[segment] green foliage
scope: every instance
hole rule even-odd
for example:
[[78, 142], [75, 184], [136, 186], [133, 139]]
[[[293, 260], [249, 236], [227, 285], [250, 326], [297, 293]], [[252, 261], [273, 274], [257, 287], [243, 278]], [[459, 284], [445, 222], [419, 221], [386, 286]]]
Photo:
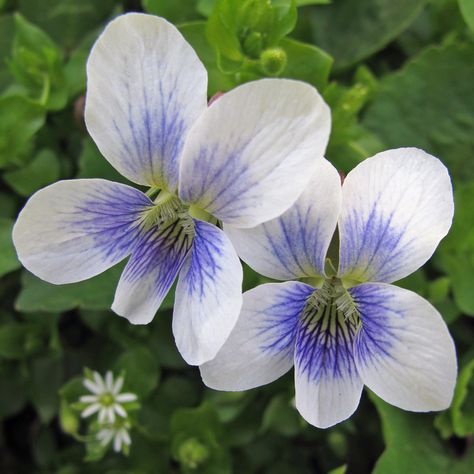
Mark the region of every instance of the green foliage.
[[247, 0], [243, 2], [239, 0], [218, 0], [215, 5], [207, 23], [207, 40], [214, 48], [217, 55], [217, 67], [225, 74], [233, 76], [236, 84], [267, 76], [292, 78], [306, 81], [321, 88], [325, 87], [332, 62], [330, 56], [317, 47], [285, 38], [295, 27], [297, 16], [297, 3], [293, 0]]
[[469, 315], [474, 316], [474, 295], [472, 290], [474, 282], [474, 216], [472, 210], [472, 198], [474, 190], [474, 182], [458, 185], [455, 194], [455, 198], [456, 212], [452, 228], [450, 233], [442, 243], [439, 249], [439, 264], [449, 276], [452, 282], [454, 296], [456, 303], [460, 310]]
[[0, 96], [0, 169], [15, 164], [20, 164], [28, 155], [32, 150], [33, 144], [32, 140], [36, 132], [43, 126], [45, 119], [45, 114], [42, 108], [28, 99], [21, 96], [13, 96]]
[[469, 41], [444, 45], [429, 47], [399, 71], [386, 77], [380, 84], [377, 96], [365, 115], [364, 124], [381, 138], [387, 147], [414, 146], [421, 148], [441, 158], [447, 165], [452, 175], [459, 180], [465, 181], [474, 178], [473, 162], [470, 158], [474, 150], [473, 136], [474, 132], [474, 117], [472, 113], [474, 106], [474, 92], [470, 85], [474, 80], [474, 70], [472, 66], [474, 59], [474, 44]]
[[20, 168], [3, 174], [3, 180], [18, 194], [25, 197], [29, 196], [39, 189], [56, 181], [60, 175], [60, 166], [58, 158], [53, 151], [47, 149], [43, 149], [34, 157], [33, 161]]
[[13, 44], [12, 56], [9, 62], [9, 68], [19, 84], [25, 88], [28, 96], [41, 106], [51, 110], [60, 110], [66, 105], [67, 97], [67, 86], [63, 70], [63, 60], [61, 52], [51, 39], [41, 30], [21, 17], [18, 13], [15, 17], [15, 38]]
[[315, 8], [311, 19], [311, 23], [314, 42], [332, 55], [335, 60], [335, 69], [340, 70], [345, 69], [377, 52], [398, 36], [416, 17], [427, 0], [399, 0], [395, 2], [391, 0], [359, 0], [355, 2], [351, 0], [337, 0], [330, 5]]
[[218, 67], [215, 53], [206, 36], [206, 22], [201, 22], [185, 23], [180, 25], [179, 29], [188, 42], [192, 45], [201, 60], [206, 67], [208, 74], [208, 94], [211, 98], [216, 92], [229, 90], [234, 86], [235, 82], [231, 76], [222, 72]]
[[20, 267], [12, 242], [11, 235], [13, 226], [13, 222], [11, 219], [7, 218], [0, 217], [0, 277]]
[[374, 395], [370, 396], [374, 402], [381, 417], [384, 436], [386, 443], [386, 450], [379, 459], [374, 470], [374, 474], [397, 474], [401, 472], [408, 474], [441, 474], [448, 473], [462, 474], [471, 472], [474, 454], [471, 450], [468, 455], [458, 461], [454, 455], [438, 436], [434, 430], [431, 415], [405, 413], [387, 404]]
[[230, 460], [227, 450], [221, 443], [222, 436], [221, 429], [217, 415], [209, 404], [204, 404], [198, 408], [176, 410], [171, 420], [172, 449], [173, 457], [180, 463], [183, 473], [189, 473], [194, 472], [210, 474], [222, 474], [231, 473]]
[[56, 41], [62, 45], [64, 50], [69, 51], [76, 47], [88, 32], [96, 28], [110, 16], [114, 7], [118, 3], [113, 0], [36, 0], [19, 0], [19, 11], [28, 19], [33, 22], [45, 31]]
[[91, 279], [78, 283], [58, 286], [45, 282], [25, 271], [22, 277], [22, 288], [16, 301], [15, 306], [18, 311], [25, 312], [45, 311], [46, 312], [62, 312], [79, 307], [85, 309], [98, 310], [110, 308], [121, 271], [120, 266], [116, 266], [100, 275]]
[[474, 32], [474, 3], [470, 0], [459, 0], [459, 5], [462, 15], [470, 29], [470, 30]]
[[142, 347], [141, 348], [133, 349], [122, 354], [115, 364], [115, 372], [120, 373], [122, 372], [126, 374], [126, 389], [138, 395], [140, 399], [145, 399], [157, 386], [159, 378], [159, 368], [154, 354], [146, 348]]

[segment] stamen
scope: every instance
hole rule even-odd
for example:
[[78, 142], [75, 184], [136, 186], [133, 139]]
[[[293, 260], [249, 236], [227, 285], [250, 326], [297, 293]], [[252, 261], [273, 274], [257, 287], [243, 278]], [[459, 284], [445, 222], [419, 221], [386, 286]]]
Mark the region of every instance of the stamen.
[[334, 335], [336, 331], [336, 326], [340, 326], [345, 331], [347, 331], [346, 323], [353, 327], [357, 331], [361, 325], [360, 315], [356, 305], [351, 295], [344, 287], [338, 278], [333, 277], [325, 280], [321, 288], [313, 292], [308, 298], [303, 317], [309, 329], [314, 325], [318, 325], [320, 331], [329, 331], [330, 334]]
[[177, 221], [186, 235], [194, 235], [194, 221], [188, 212], [189, 206], [185, 205], [178, 197], [162, 191], [155, 201], [154, 205], [143, 211], [140, 224], [146, 229], [149, 229], [156, 226], [162, 227]]

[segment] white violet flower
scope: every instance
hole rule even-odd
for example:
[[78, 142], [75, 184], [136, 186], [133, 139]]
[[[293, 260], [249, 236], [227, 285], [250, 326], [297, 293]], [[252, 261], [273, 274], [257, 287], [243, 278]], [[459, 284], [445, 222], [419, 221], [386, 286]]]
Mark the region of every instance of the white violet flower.
[[104, 379], [97, 371], [92, 372], [93, 379], [85, 377], [82, 384], [91, 392], [91, 395], [85, 395], [80, 397], [79, 402], [89, 405], [82, 411], [81, 416], [86, 418], [98, 413], [98, 420], [99, 424], [110, 423], [116, 422], [116, 415], [124, 419], [128, 416], [123, 404], [133, 402], [137, 400], [137, 396], [132, 393], [120, 393], [123, 386], [124, 380], [121, 376], [114, 380], [112, 372], [107, 372]]
[[[301, 280], [264, 284], [245, 293], [243, 307], [236, 326], [215, 359], [200, 366], [205, 385], [220, 390], [238, 391], [264, 385], [280, 377], [294, 366], [296, 407], [308, 422], [318, 427], [329, 427], [349, 417], [357, 409], [364, 384], [387, 402], [402, 409], [420, 412], [447, 409], [452, 399], [457, 369], [454, 343], [440, 314], [428, 301], [413, 292], [390, 284], [412, 273], [427, 261], [450, 228], [454, 210], [451, 181], [446, 168], [439, 160], [418, 149], [407, 148], [387, 151], [365, 160], [348, 174], [342, 185], [336, 169], [326, 160], [318, 161], [318, 169], [309, 185], [293, 207], [274, 220], [250, 229], [224, 227], [242, 259], [259, 273], [278, 280]], [[337, 272], [331, 264], [338, 256], [339, 263]], [[332, 239], [337, 226], [339, 239]]]
[[58, 182], [39, 191], [31, 197], [20, 214], [13, 232], [13, 240], [20, 260], [27, 269], [43, 280], [56, 284], [78, 282], [99, 274], [126, 258], [130, 257], [118, 284], [112, 310], [135, 324], [146, 324], [151, 321], [174, 281], [178, 277], [173, 319], [173, 331], [178, 349], [189, 364], [200, 364], [214, 357], [235, 324], [242, 305], [242, 268], [236, 252], [224, 232], [210, 221], [218, 220], [238, 228], [252, 227], [279, 216], [295, 202], [309, 181], [326, 147], [330, 129], [330, 110], [314, 88], [302, 82], [282, 79], [264, 79], [242, 85], [225, 94], [207, 107], [207, 72], [194, 51], [175, 27], [163, 19], [145, 14], [131, 13], [119, 17], [110, 23], [94, 45], [87, 64], [87, 90], [85, 114], [87, 129], [105, 158], [121, 173], [133, 182], [151, 188], [146, 194], [132, 187], [100, 179], [81, 179]]

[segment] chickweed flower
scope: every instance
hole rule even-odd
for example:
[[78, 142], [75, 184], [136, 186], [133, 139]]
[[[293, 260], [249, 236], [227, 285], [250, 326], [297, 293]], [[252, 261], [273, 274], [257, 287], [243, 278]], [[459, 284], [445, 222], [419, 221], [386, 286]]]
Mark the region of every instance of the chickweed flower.
[[278, 218], [250, 229], [237, 229], [227, 225], [226, 230], [242, 259], [262, 275], [287, 282], [264, 284], [245, 293], [243, 307], [236, 326], [215, 359], [202, 365], [201, 372], [204, 382], [214, 389], [235, 391], [248, 389], [269, 383], [295, 367], [295, 397], [297, 409], [308, 422], [318, 427], [329, 427], [349, 417], [357, 409], [364, 384], [389, 403], [403, 409], [419, 412], [445, 409], [450, 405], [456, 380], [456, 356], [453, 341], [441, 316], [431, 304], [419, 295], [391, 284], [415, 271], [428, 260], [451, 226], [454, 208], [451, 182], [447, 170], [439, 160], [418, 149], [408, 148], [386, 151], [364, 161], [348, 174], [342, 186], [337, 171], [329, 162], [321, 160], [313, 179], [295, 205]]
[[119, 17], [110, 23], [94, 45], [87, 64], [87, 90], [85, 114], [87, 129], [105, 158], [130, 181], [149, 188], [147, 193], [126, 185], [99, 179], [61, 181], [41, 190], [31, 197], [19, 216], [13, 232], [13, 239], [19, 258], [25, 267], [41, 279], [56, 284], [77, 282], [93, 277], [128, 257], [128, 261], [118, 284], [111, 310], [135, 324], [147, 324], [152, 320], [174, 281], [178, 278], [173, 318], [173, 331], [178, 348], [187, 363], [198, 365], [214, 357], [235, 325], [242, 303], [242, 267], [230, 240], [215, 223], [220, 221], [238, 228], [252, 227], [279, 216], [293, 204], [306, 186], [323, 155], [329, 136], [331, 112], [315, 89], [303, 82], [280, 79], [264, 79], [239, 86], [207, 106], [207, 72], [195, 52], [175, 27], [163, 19], [145, 14], [131, 13]]
[[125, 404], [137, 401], [137, 396], [132, 393], [120, 393], [124, 382], [124, 378], [120, 376], [114, 380], [112, 372], [108, 370], [104, 379], [99, 373], [94, 371], [91, 378], [85, 377], [83, 381], [84, 386], [92, 393], [80, 397], [79, 402], [87, 405], [82, 411], [81, 416], [86, 418], [98, 413], [98, 422], [102, 424], [107, 422], [111, 424], [115, 423], [116, 419], [116, 415], [124, 419], [128, 416]]
[[122, 451], [128, 455], [129, 446], [131, 445], [131, 439], [129, 434], [130, 424], [127, 420], [118, 420], [99, 431], [98, 430], [96, 437], [102, 446], [105, 447], [112, 442], [114, 452], [120, 452]]

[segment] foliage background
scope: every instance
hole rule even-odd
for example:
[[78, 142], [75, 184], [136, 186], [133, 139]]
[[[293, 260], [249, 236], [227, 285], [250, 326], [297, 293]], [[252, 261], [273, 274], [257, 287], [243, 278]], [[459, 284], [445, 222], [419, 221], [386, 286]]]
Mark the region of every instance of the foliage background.
[[[266, 0], [220, 0], [213, 14], [213, 0], [0, 0], [0, 423], [0, 473], [275, 473], [352, 473], [457, 474], [474, 472], [472, 437], [474, 426], [474, 322], [474, 89], [474, 0], [298, 0], [298, 17], [293, 0], [274, 0], [272, 14]], [[204, 388], [196, 368], [186, 366], [176, 350], [170, 331], [172, 298], [167, 299], [152, 324], [135, 328], [108, 310], [121, 268], [115, 268], [87, 282], [57, 287], [43, 282], [21, 269], [9, 237], [15, 216], [30, 194], [59, 178], [94, 177], [122, 180], [98, 152], [83, 126], [85, 63], [91, 45], [108, 20], [123, 11], [144, 11], [164, 16], [178, 25], [202, 58], [211, 77], [209, 94], [230, 89], [239, 83], [269, 74], [303, 79], [317, 86], [333, 109], [333, 128], [327, 156], [344, 173], [373, 153], [391, 147], [418, 146], [439, 157], [449, 166], [455, 188], [456, 214], [453, 229], [426, 266], [400, 284], [425, 296], [441, 311], [457, 344], [460, 373], [452, 408], [440, 414], [413, 414], [389, 406], [367, 391], [353, 418], [326, 431], [307, 425], [293, 408], [293, 373], [268, 386], [243, 393], [219, 393]], [[77, 442], [71, 435], [85, 428], [70, 405], [80, 394], [79, 378], [84, 369], [127, 371], [127, 388], [139, 394], [141, 407], [136, 413], [129, 457], [100, 451], [95, 445]], [[287, 62], [260, 61], [260, 51], [277, 46], [285, 51]], [[245, 288], [255, 286], [261, 278], [246, 267]]]

